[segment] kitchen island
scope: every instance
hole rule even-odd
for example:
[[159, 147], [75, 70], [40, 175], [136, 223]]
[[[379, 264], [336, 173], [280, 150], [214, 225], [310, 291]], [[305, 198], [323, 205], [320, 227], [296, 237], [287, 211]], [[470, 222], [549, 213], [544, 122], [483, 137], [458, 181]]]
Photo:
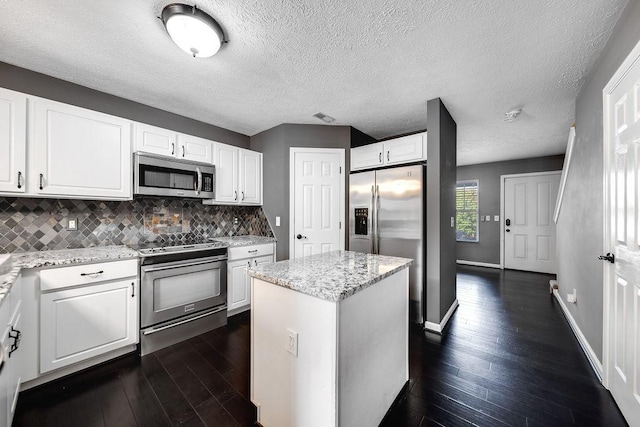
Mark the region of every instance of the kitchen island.
[[408, 268], [413, 261], [409, 259], [335, 250], [329, 253], [269, 264], [247, 270], [252, 279], [251, 324], [251, 399], [258, 409], [258, 422], [265, 427], [280, 426], [377, 426], [408, 379]]

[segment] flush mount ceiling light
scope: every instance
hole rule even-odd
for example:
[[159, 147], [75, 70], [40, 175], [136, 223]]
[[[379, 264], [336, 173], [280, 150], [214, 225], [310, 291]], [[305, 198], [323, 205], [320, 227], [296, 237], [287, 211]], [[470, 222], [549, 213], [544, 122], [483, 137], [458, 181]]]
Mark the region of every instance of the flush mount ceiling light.
[[183, 4], [176, 3], [167, 5], [163, 10], [161, 15], [161, 19], [168, 33], [176, 45], [186, 52], [194, 57], [204, 58], [213, 56], [221, 47], [223, 43], [226, 43], [222, 29], [218, 23], [209, 15], [196, 7]]
[[321, 112], [320, 112], [317, 113], [312, 116], [315, 117], [327, 123], [331, 123], [335, 121], [335, 120], [336, 119]]
[[522, 110], [523, 109], [515, 109], [508, 112], [504, 115], [503, 121], [507, 122], [511, 122], [515, 121], [517, 117], [521, 114]]

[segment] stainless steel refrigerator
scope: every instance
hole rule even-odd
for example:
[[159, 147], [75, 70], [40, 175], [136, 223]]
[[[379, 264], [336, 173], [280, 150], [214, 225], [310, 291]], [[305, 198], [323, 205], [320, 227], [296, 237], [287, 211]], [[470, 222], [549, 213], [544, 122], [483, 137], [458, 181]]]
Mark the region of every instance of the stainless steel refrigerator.
[[411, 258], [415, 261], [409, 270], [410, 292], [410, 320], [417, 323], [424, 323], [425, 237], [425, 166], [417, 165], [364, 172], [357, 172], [350, 175], [349, 240], [349, 250], [353, 251]]

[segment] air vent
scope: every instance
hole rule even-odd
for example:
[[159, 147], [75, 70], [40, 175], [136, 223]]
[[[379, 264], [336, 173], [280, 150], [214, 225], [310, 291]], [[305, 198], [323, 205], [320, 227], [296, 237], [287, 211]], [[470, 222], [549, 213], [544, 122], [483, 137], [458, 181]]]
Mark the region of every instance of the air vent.
[[321, 112], [320, 112], [317, 113], [312, 116], [315, 117], [327, 123], [331, 123], [335, 121], [335, 120], [336, 119]]

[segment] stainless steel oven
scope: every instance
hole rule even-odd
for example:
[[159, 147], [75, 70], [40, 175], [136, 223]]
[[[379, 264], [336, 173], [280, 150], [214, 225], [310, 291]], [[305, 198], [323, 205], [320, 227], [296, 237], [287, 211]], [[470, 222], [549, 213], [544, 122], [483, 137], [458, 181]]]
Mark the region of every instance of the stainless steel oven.
[[140, 296], [141, 354], [144, 355], [226, 324], [227, 278], [227, 262], [226, 247], [216, 244], [201, 244], [180, 246], [139, 249], [141, 257], [140, 276]]

